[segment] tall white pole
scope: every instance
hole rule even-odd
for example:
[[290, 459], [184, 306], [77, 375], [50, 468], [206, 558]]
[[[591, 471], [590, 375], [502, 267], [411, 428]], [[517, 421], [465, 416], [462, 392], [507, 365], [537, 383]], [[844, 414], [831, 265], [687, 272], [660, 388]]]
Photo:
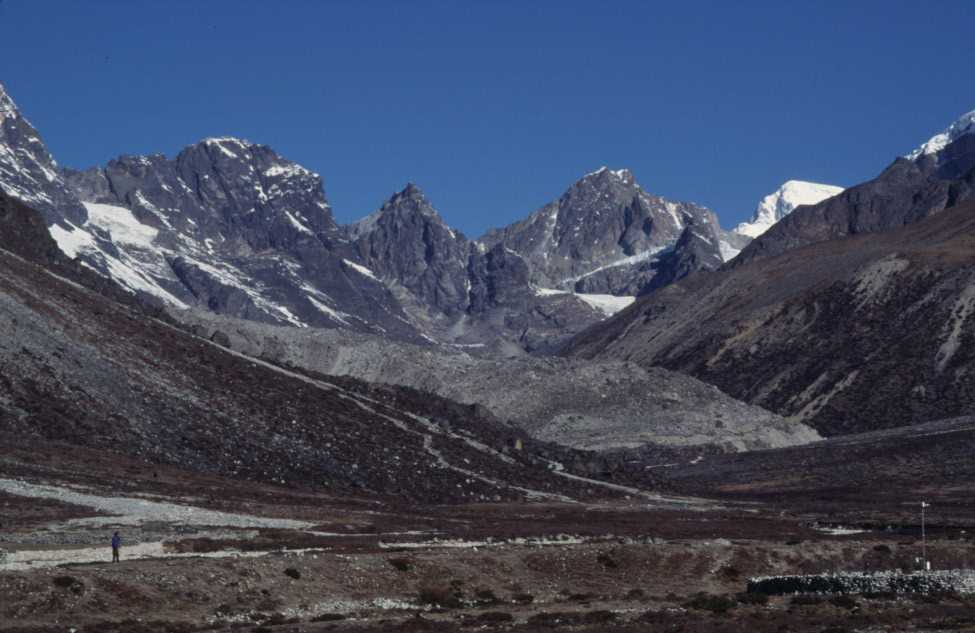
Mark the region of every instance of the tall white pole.
[[922, 562], [924, 571], [928, 571], [929, 567], [926, 551], [926, 541], [925, 518], [925, 509], [930, 505], [923, 501], [921, 503], [921, 520], [922, 542]]

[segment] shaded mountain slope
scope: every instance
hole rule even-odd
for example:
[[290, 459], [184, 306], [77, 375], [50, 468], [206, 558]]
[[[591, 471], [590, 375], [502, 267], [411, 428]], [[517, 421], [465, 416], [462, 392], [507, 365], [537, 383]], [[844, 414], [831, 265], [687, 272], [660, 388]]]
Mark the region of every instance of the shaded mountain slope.
[[975, 407], [975, 323], [970, 317], [975, 306], [975, 203], [967, 202], [893, 231], [831, 240], [738, 264], [726, 271], [694, 276], [652, 294], [609, 321], [586, 332], [573, 341], [565, 353], [588, 358], [626, 360], [683, 371], [716, 385], [731, 396], [808, 423], [828, 435], [892, 427], [965, 414]]
[[903, 521], [908, 532], [919, 536], [919, 502], [923, 499], [933, 504], [941, 521], [962, 521], [971, 516], [975, 494], [975, 462], [971, 458], [975, 445], [975, 418], [969, 416], [886, 430], [839, 437], [799, 447], [745, 453], [709, 456], [698, 463], [652, 469], [654, 478], [686, 494], [707, 494], [715, 498], [766, 502], [780, 509], [787, 508], [830, 515], [842, 512], [845, 527], [860, 526], [866, 530], [887, 531], [892, 521]]

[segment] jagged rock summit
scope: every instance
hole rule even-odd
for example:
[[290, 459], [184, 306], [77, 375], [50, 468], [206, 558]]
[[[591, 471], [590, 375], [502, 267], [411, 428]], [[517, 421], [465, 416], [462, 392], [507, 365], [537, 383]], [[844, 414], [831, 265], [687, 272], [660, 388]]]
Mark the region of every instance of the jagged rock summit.
[[470, 289], [468, 266], [471, 253], [471, 245], [464, 235], [452, 229], [445, 223], [418, 186], [410, 182], [403, 190], [395, 194], [374, 213], [347, 227], [347, 233], [363, 263], [385, 280], [408, 292], [413, 300], [435, 312], [451, 317], [464, 312], [469, 306], [468, 294]]

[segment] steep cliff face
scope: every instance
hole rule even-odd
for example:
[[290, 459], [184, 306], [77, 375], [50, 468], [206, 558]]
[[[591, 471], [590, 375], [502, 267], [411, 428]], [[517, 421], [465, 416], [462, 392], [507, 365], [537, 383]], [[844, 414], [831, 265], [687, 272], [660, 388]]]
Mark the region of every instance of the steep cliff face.
[[447, 316], [454, 316], [467, 310], [470, 285], [468, 277], [468, 260], [471, 254], [471, 245], [464, 235], [449, 228], [417, 186], [410, 184], [400, 192], [391, 197], [378, 211], [346, 228], [354, 248], [365, 265], [385, 279], [402, 286], [421, 302], [430, 308]]

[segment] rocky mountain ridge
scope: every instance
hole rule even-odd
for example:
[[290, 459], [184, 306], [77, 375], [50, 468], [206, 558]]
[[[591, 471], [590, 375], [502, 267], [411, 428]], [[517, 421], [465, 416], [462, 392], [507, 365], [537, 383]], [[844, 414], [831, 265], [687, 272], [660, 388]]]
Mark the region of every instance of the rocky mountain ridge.
[[[965, 135], [944, 147], [942, 153], [921, 156], [916, 160], [899, 158], [877, 178], [813, 206], [800, 207], [747, 247], [739, 257], [714, 274], [692, 276], [643, 299], [614, 318], [587, 331], [571, 343], [566, 353], [584, 358], [626, 360], [685, 372], [715, 385], [732, 396], [811, 425], [829, 436], [905, 425], [972, 413], [974, 323], [970, 318], [975, 290], [975, 156], [968, 151], [974, 136]], [[941, 177], [968, 167], [963, 178]]]
[[582, 177], [557, 199], [518, 222], [473, 241], [448, 226], [416, 185], [410, 184], [368, 217], [344, 228], [335, 222], [319, 176], [263, 146], [232, 137], [212, 138], [188, 146], [175, 156], [120, 156], [103, 167], [79, 171], [58, 169], [40, 139], [3, 92], [5, 151], [0, 157], [0, 185], [51, 204], [40, 205], [63, 252], [138, 294], [151, 297], [177, 310], [193, 307], [268, 324], [349, 329], [404, 341], [479, 346], [506, 354], [552, 350], [574, 334], [630, 305], [634, 299], [698, 271], [718, 269], [748, 243], [748, 236], [723, 230], [712, 212], [692, 203], [675, 202], [647, 193], [628, 170], [599, 169]]
[[[102, 167], [80, 171], [58, 168], [40, 138], [3, 91], [4, 134], [0, 159], [0, 186], [41, 208], [62, 251], [135, 293], [179, 310], [195, 307], [238, 318], [297, 327], [335, 327], [382, 335], [398, 340], [484, 346], [509, 354], [545, 350], [631, 303], [634, 295], [694, 270], [719, 266], [721, 259], [716, 218], [703, 208], [646, 195], [627, 171], [595, 171], [571, 187], [556, 206], [559, 257], [580, 259], [574, 268], [586, 281], [550, 288], [552, 270], [541, 265], [537, 250], [525, 255], [514, 248], [525, 240], [517, 226], [505, 230], [506, 238], [472, 241], [447, 226], [416, 185], [409, 185], [369, 217], [344, 228], [335, 224], [320, 176], [278, 155], [270, 148], [232, 137], [209, 138], [186, 147], [175, 156], [121, 156]], [[581, 248], [591, 240], [602, 246]], [[567, 235], [570, 220], [578, 225]]]

